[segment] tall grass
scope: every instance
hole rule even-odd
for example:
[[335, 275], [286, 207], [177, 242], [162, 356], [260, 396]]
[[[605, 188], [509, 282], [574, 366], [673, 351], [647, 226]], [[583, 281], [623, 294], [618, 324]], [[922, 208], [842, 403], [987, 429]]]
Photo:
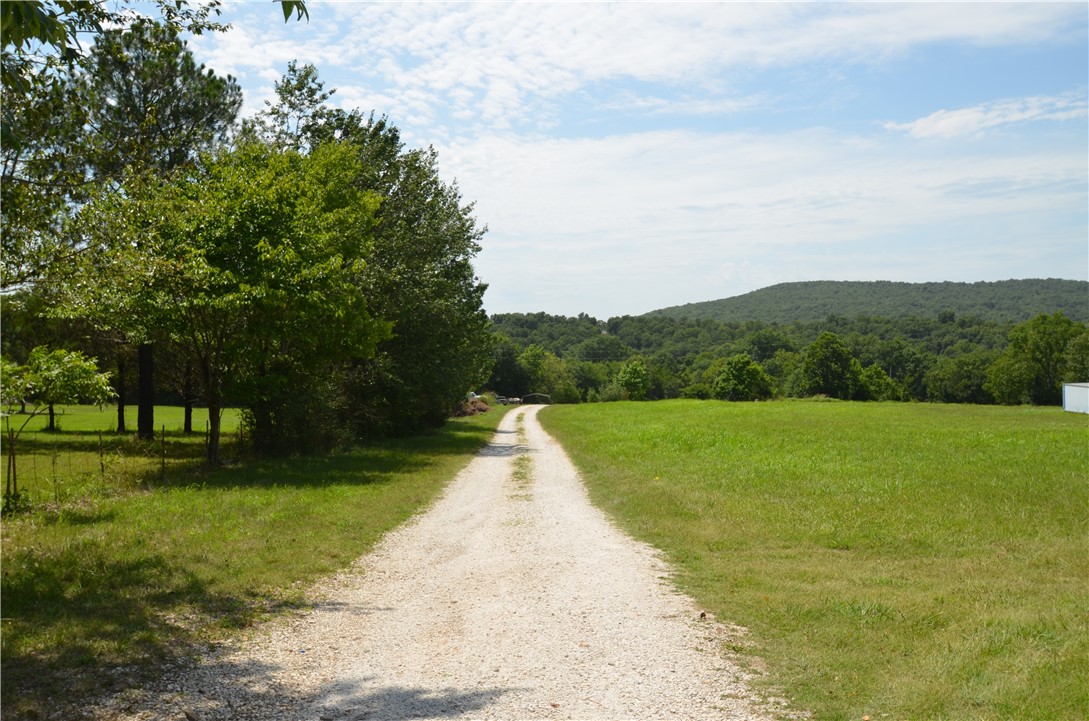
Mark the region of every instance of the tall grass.
[[[430, 502], [453, 475], [488, 441], [502, 413], [494, 411], [484, 415], [454, 420], [435, 433], [376, 444], [331, 457], [251, 461], [212, 471], [198, 464], [174, 466], [162, 482], [139, 483], [121, 474], [107, 477], [108, 492], [74, 495], [58, 504], [43, 502], [3, 523], [3, 718], [40, 718], [61, 708], [77, 709], [99, 694], [139, 684], [140, 679], [265, 615], [305, 604], [304, 590], [318, 577], [342, 568], [369, 549], [384, 534]], [[167, 441], [203, 449], [203, 438], [171, 437]], [[86, 442], [97, 447], [97, 433]]]
[[1052, 409], [933, 405], [780, 402], [755, 404], [678, 401], [649, 404], [625, 403], [550, 408], [539, 416], [583, 471], [593, 499], [632, 534], [664, 550], [676, 566], [678, 583], [721, 617], [750, 628], [752, 642], [733, 649], [767, 672], [765, 682], [820, 719], [1081, 719], [1089, 717], [1089, 569], [1086, 562], [1089, 538], [1089, 418]]

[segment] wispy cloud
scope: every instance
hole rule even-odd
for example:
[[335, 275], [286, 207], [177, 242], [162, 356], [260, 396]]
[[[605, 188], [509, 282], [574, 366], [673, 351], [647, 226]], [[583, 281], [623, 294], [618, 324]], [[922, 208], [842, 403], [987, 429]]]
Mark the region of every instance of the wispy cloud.
[[[484, 129], [547, 128], [554, 122], [557, 103], [588, 87], [620, 80], [668, 87], [702, 97], [702, 106], [688, 106], [697, 113], [733, 112], [748, 100], [728, 86], [707, 87], [707, 77], [728, 76], [736, 69], [791, 67], [827, 59], [851, 63], [877, 61], [929, 43], [954, 41], [981, 45], [1014, 44], [1061, 38], [1070, 30], [1072, 16], [1085, 14], [1084, 5], [1053, 3], [940, 4], [936, 3], [806, 4], [672, 3], [315, 3], [311, 9], [311, 24], [279, 24], [264, 4], [230, 4], [235, 27], [226, 35], [209, 35], [193, 39], [213, 68], [236, 74], [282, 71], [289, 59], [315, 63], [323, 74], [350, 72], [353, 84], [392, 102], [392, 110], [407, 106], [417, 118], [461, 117]], [[655, 92], [651, 89], [644, 103], [655, 113]], [[247, 99], [248, 106], [258, 106], [260, 99]]]
[[[510, 301], [526, 291], [519, 287], [520, 269], [541, 268], [532, 285], [553, 300], [537, 307], [556, 312], [637, 313], [658, 307], [725, 296], [788, 279], [864, 277], [910, 280], [921, 264], [934, 266], [923, 278], [978, 280], [989, 267], [1008, 261], [1010, 252], [1033, 254], [1029, 237], [1048, 237], [1084, 260], [1084, 226], [1070, 221], [1084, 205], [1088, 178], [1083, 156], [1059, 151], [1025, 150], [1005, 154], [922, 152], [891, 142], [858, 142], [824, 131], [756, 135], [668, 131], [574, 140], [497, 137], [469, 140], [438, 148], [444, 166], [456, 167], [459, 185], [491, 227], [477, 268], [498, 296]], [[1017, 265], [1023, 273], [1031, 264], [1019, 256]]]
[[[732, 295], [776, 282], [806, 279], [979, 280], [1030, 274], [1084, 278], [1086, 266], [1086, 81], [1072, 72], [1038, 85], [1028, 80], [996, 94], [963, 96], [951, 81], [931, 96], [929, 79], [910, 75], [910, 66], [933, 50], [989, 58], [1006, 46], [1038, 59], [1040, 47], [1084, 48], [1089, 9], [1082, 3], [314, 3], [309, 24], [281, 23], [267, 3], [230, 3], [234, 31], [193, 39], [201, 61], [242, 78], [249, 112], [271, 95], [271, 83], [293, 58], [316, 65], [339, 106], [389, 114], [409, 145], [436, 145], [442, 175], [457, 183], [489, 230], [475, 268], [491, 286], [486, 301], [490, 311], [534, 310], [607, 316]], [[841, 115], [835, 94], [865, 93], [883, 74], [918, 81], [903, 103], [877, 106], [864, 97]], [[973, 143], [915, 143], [914, 138], [981, 138]], [[989, 130], [1020, 127], [991, 143]], [[892, 121], [875, 130], [874, 116]], [[1061, 96], [1055, 88], [1083, 88]]]
[[905, 132], [913, 136], [923, 138], [949, 138], [965, 136], [977, 136], [988, 130], [1002, 126], [1041, 121], [1085, 120], [1089, 115], [1089, 105], [1084, 91], [1048, 97], [1040, 96], [1017, 99], [1009, 99], [953, 110], [943, 109], [911, 122], [903, 123], [888, 122], [883, 125], [886, 129]]

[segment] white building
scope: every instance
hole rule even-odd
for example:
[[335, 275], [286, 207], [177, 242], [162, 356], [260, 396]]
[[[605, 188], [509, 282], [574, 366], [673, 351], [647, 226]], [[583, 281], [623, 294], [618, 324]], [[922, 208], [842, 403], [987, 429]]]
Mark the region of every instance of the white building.
[[1065, 411], [1084, 413], [1089, 414], [1089, 383], [1069, 383], [1063, 385], [1063, 407]]

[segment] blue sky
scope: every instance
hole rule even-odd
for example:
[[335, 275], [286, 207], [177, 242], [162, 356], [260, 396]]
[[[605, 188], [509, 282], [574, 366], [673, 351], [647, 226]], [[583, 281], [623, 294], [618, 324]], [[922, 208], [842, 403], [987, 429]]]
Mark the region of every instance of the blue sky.
[[807, 280], [979, 281], [1037, 277], [1089, 279], [1089, 7], [1084, 3], [548, 3], [332, 3], [309, 0], [310, 21], [284, 23], [277, 4], [228, 2], [223, 17], [233, 29], [191, 40], [197, 60], [240, 79], [247, 115], [260, 108], [291, 60], [314, 64], [338, 106], [388, 115], [410, 147], [435, 146], [443, 178], [456, 184], [487, 231], [476, 264], [488, 312], [586, 313], [603, 318], [737, 295], [776, 283]]

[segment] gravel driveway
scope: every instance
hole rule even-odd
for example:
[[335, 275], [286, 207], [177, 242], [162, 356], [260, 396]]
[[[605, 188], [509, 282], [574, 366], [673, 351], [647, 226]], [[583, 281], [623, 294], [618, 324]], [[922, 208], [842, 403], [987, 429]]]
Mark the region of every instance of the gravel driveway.
[[379, 719], [770, 719], [781, 707], [763, 703], [748, 689], [746, 675], [721, 652], [722, 642], [737, 632], [708, 618], [666, 582], [669, 571], [653, 550], [621, 533], [590, 503], [575, 470], [561, 447], [542, 430], [536, 418], [539, 405], [509, 410], [494, 439], [452, 483], [431, 509], [386, 537], [372, 553], [314, 589], [317, 607], [303, 615], [272, 622], [135, 703], [142, 708], [108, 712], [114, 718], [302, 720]]

